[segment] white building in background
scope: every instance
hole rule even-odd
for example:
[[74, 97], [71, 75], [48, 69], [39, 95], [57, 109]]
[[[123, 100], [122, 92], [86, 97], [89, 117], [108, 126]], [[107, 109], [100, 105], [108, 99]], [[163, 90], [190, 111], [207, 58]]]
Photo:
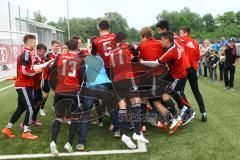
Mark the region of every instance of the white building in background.
[[[23, 42], [23, 36], [26, 34], [34, 34], [37, 38], [38, 43], [42, 43], [46, 45], [50, 49], [52, 40], [57, 40], [63, 43], [63, 35], [64, 31], [60, 30], [53, 26], [33, 21], [34, 17], [34, 13], [29, 11], [28, 9], [24, 9], [19, 6], [14, 5], [7, 2], [1, 2], [0, 9], [0, 79], [7, 77], [11, 75], [15, 74], [16, 58], [19, 52], [22, 48]], [[7, 65], [7, 70], [6, 68]]]

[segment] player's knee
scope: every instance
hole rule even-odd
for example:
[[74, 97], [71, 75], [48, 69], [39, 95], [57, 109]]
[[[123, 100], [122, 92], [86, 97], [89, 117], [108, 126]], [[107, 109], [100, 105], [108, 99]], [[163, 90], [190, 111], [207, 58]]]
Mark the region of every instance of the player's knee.
[[171, 96], [168, 94], [163, 94], [162, 96], [162, 100], [165, 101], [169, 100], [170, 98], [171, 100]]
[[136, 98], [131, 98], [130, 101], [132, 105], [141, 104], [141, 98], [139, 97], [134, 97]]
[[119, 109], [124, 110], [122, 109], [126, 109], [126, 104], [127, 106], [125, 99], [123, 99], [118, 102], [119, 108]]

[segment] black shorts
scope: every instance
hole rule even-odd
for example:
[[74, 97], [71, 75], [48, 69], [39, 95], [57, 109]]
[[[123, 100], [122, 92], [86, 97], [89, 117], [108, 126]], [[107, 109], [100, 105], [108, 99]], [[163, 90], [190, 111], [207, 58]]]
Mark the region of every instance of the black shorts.
[[135, 79], [127, 79], [122, 81], [114, 82], [114, 89], [117, 94], [119, 97], [128, 99], [136, 97], [143, 97], [150, 98], [161, 97], [163, 93], [165, 93], [167, 88], [172, 84], [168, 82], [158, 78], [149, 76], [144, 76], [146, 77], [143, 77]]
[[43, 80], [42, 89], [43, 92], [47, 93], [51, 92], [50, 91], [49, 81], [47, 80]]
[[36, 106], [37, 102], [44, 100], [43, 99], [42, 90], [40, 89], [35, 89], [34, 92], [34, 102]]
[[54, 105], [55, 113], [57, 118], [64, 118], [68, 119], [73, 118], [80, 118], [81, 114], [80, 104], [80, 100], [78, 96], [76, 95], [68, 95], [60, 94], [56, 93], [54, 97]]
[[167, 91], [167, 93], [171, 93], [172, 91], [177, 92], [179, 92], [181, 96], [181, 94], [183, 94], [187, 79], [187, 77], [185, 77], [181, 79], [175, 79], [171, 76], [169, 75], [171, 74], [166, 74], [165, 76], [161, 78], [163, 80], [171, 83], [171, 87], [170, 85]]

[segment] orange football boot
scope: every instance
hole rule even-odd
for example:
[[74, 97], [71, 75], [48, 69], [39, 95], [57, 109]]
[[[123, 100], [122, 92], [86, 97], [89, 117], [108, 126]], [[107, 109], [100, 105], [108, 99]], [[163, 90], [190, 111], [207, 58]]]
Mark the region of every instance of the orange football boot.
[[174, 133], [177, 129], [177, 128], [181, 126], [183, 122], [181, 119], [179, 122], [178, 120], [178, 122], [174, 128], [169, 131], [169, 135], [173, 135]]
[[3, 131], [1, 132], [9, 138], [14, 138], [16, 136], [12, 133], [10, 128], [5, 128], [2, 130]]
[[165, 124], [159, 121], [158, 124], [158, 128], [160, 128], [164, 130], [168, 130], [167, 126], [165, 125], [163, 125]]
[[25, 139], [27, 139], [34, 140], [38, 138], [39, 137], [30, 133], [32, 132], [23, 132], [22, 134], [22, 138]]

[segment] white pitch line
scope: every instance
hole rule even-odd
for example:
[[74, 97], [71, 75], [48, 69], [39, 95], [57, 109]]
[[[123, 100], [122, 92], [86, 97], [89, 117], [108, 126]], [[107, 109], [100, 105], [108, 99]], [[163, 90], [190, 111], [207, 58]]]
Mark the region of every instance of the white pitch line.
[[0, 89], [0, 91], [2, 91], [11, 87], [15, 85], [13, 84], [11, 85], [10, 85], [6, 87]]
[[[132, 150], [128, 149], [130, 150], [114, 150], [96, 151], [81, 152], [65, 153], [59, 153], [59, 155], [57, 157], [69, 157], [78, 156], [95, 155], [100, 155], [117, 154], [125, 154], [136, 153], [140, 153], [147, 152], [147, 150], [141, 149], [136, 149]], [[55, 156], [51, 154], [22, 154], [18, 155], [6, 155], [0, 156], [0, 160], [18, 159], [27, 159], [40, 158], [44, 158], [55, 157], [57, 156]]]

